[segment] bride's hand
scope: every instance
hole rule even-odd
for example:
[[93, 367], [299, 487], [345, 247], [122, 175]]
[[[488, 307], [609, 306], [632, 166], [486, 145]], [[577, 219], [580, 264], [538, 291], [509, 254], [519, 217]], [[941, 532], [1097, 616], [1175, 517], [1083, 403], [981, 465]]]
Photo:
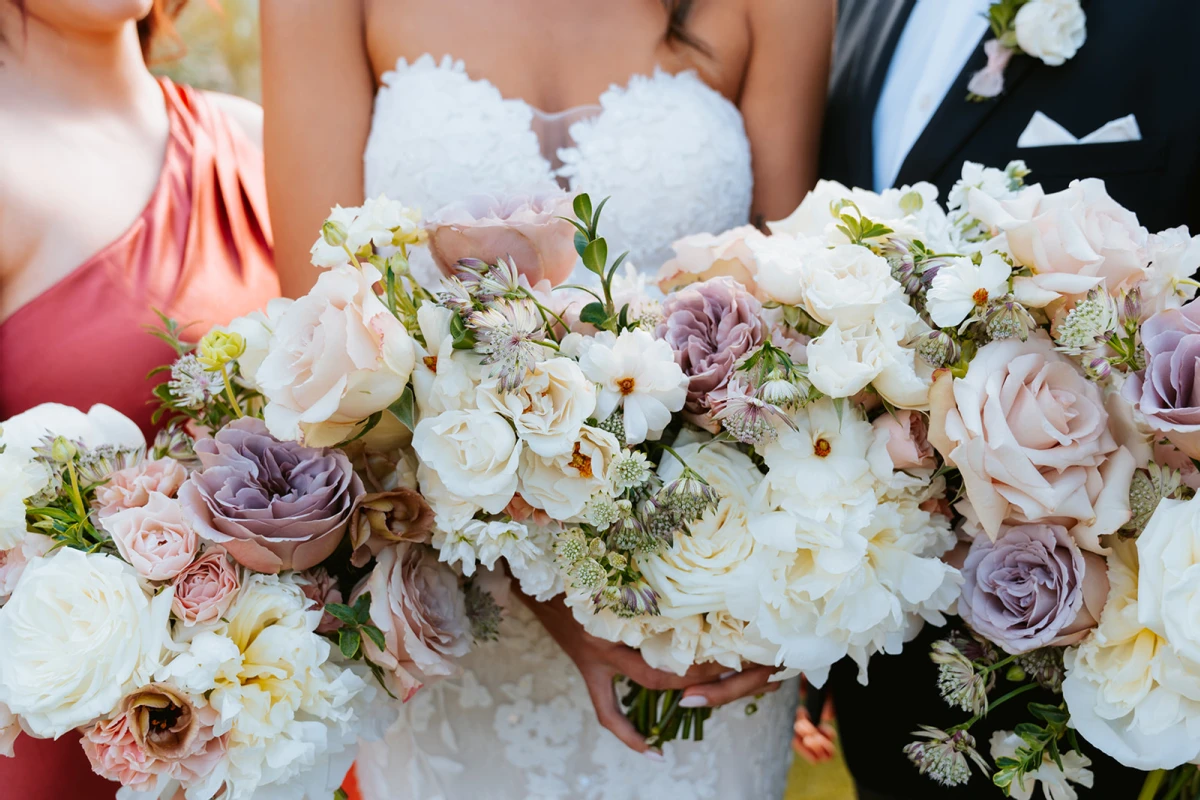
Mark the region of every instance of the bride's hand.
[[770, 677], [780, 669], [770, 666], [751, 666], [739, 672], [728, 674], [712, 682], [691, 686], [684, 693], [680, 706], [687, 708], [712, 707], [724, 705], [743, 698], [772, 693], [779, 690], [781, 682], [771, 682]]
[[600, 724], [619, 738], [626, 746], [653, 759], [662, 759], [661, 752], [647, 745], [644, 738], [627, 718], [619, 706], [614, 685], [614, 676], [624, 676], [644, 687], [657, 690], [681, 689], [715, 680], [726, 669], [716, 664], [694, 666], [683, 676], [650, 668], [637, 650], [592, 636], [585, 631], [560, 597], [547, 602], [538, 602], [516, 591], [535, 614], [547, 631], [578, 668], [586, 685]]

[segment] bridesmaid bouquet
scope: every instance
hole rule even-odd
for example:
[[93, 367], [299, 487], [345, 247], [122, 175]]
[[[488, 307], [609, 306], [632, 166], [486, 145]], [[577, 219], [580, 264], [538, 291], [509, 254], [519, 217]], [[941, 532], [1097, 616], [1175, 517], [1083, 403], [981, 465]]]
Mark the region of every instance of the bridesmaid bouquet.
[[[380, 197], [357, 209], [334, 209], [312, 251], [314, 263], [326, 269], [308, 296], [231, 325], [246, 338], [240, 378], [261, 394], [266, 427], [278, 439], [318, 446], [365, 436], [398, 422], [412, 431], [411, 440], [375, 450], [379, 459], [414, 462], [418, 489], [432, 509], [434, 547], [440, 560], [468, 578], [504, 564], [526, 593], [542, 600], [561, 594], [590, 633], [638, 648], [651, 666], [683, 673], [694, 663], [717, 662], [734, 671], [753, 664], [778, 666], [780, 677], [803, 670], [819, 683], [834, 662], [849, 654], [864, 667], [875, 652], [896, 652], [923, 619], [939, 624], [958, 595], [959, 573], [938, 558], [955, 544], [948, 517], [938, 512], [946, 484], [930, 464], [908, 464], [893, 427], [869, 419], [880, 403], [822, 390], [806, 361], [806, 344], [820, 325], [776, 301], [737, 261], [769, 258], [773, 240], [747, 231], [680, 245], [680, 258], [667, 267], [679, 288], [666, 298], [610, 254], [598, 230], [603, 204], [559, 193], [500, 199], [478, 196], [423, 221], [414, 211]], [[629, 716], [652, 743], [701, 735], [709, 709], [685, 708], [679, 692], [654, 692], [631, 684], [624, 697]], [[879, 379], [906, 407], [927, 404], [930, 370], [917, 364], [915, 349]], [[854, 257], [878, 258], [883, 275], [861, 274], [863, 286], [880, 277], [894, 283], [886, 262], [856, 244], [831, 255], [857, 276]], [[434, 288], [413, 278], [415, 259], [432, 257], [447, 277]], [[589, 277], [579, 285], [560, 284], [579, 260]], [[831, 276], [827, 302], [838, 300]]]
[[[246, 377], [257, 366], [243, 336], [233, 330], [212, 330], [195, 348], [180, 341], [176, 325], [167, 319], [160, 335], [180, 353], [157, 392], [170, 423], [149, 449], [136, 425], [105, 405], [82, 411], [48, 403], [0, 425], [0, 706], [0, 744], [9, 756], [19, 730], [44, 739], [77, 731], [95, 772], [120, 784], [119, 798], [252, 798], [330, 798], [338, 789], [355, 757], [357, 739], [380, 737], [396, 713], [384, 694], [408, 698], [425, 682], [450, 673], [475, 638], [493, 636], [497, 609], [488, 596], [439, 563], [429, 543], [434, 514], [415, 489], [414, 464], [395, 458], [407, 436], [382, 424], [352, 441], [332, 437], [315, 446], [274, 437], [260, 416], [265, 403]], [[342, 334], [370, 338], [370, 329], [343, 316]]]
[[[824, 182], [741, 263], [794, 329], [814, 335], [806, 349], [809, 381], [831, 401], [859, 407], [886, 436], [887, 453], [916, 486], [933, 487], [960, 544], [946, 559], [960, 567], [962, 586], [956, 609], [965, 625], [932, 648], [943, 698], [970, 718], [946, 731], [923, 726], [905, 752], [919, 769], [946, 786], [967, 783], [973, 763], [1009, 796], [1029, 798], [1040, 780], [1047, 797], [1072, 798], [1093, 780], [1077, 736], [1129, 767], [1151, 771], [1144, 798], [1196, 790], [1200, 775], [1190, 764], [1200, 759], [1200, 630], [1197, 625], [1200, 488], [1200, 398], [1195, 395], [1200, 319], [1193, 274], [1200, 265], [1200, 241], [1182, 227], [1152, 235], [1106, 193], [1102, 180], [1082, 180], [1053, 195], [1025, 182], [1025, 165], [1016, 161], [1002, 171], [968, 163], [943, 212], [927, 184], [876, 194]], [[992, 736], [986, 759], [969, 731], [989, 710], [1040, 687], [1062, 695], [1061, 703], [1029, 703], [1030, 721]], [[861, 614], [874, 605], [860, 589], [852, 606]], [[900, 596], [907, 596], [918, 570], [904, 572]]]

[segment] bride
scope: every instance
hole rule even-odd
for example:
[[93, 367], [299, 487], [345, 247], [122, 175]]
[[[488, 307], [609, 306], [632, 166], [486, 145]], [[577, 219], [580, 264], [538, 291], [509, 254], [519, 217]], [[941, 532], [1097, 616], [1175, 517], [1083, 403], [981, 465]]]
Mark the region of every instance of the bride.
[[[381, 192], [430, 213], [471, 193], [523, 193], [550, 182], [611, 199], [601, 226], [613, 252], [630, 251], [629, 261], [651, 276], [670, 254], [670, 243], [683, 235], [781, 218], [793, 210], [816, 179], [817, 150], [833, 27], [833, 0], [338, 0], [261, 0], [266, 167], [283, 293], [301, 295], [316, 281], [306, 250], [332, 204], [354, 205]], [[651, 670], [634, 650], [587, 636], [560, 601], [535, 603], [513, 589], [500, 641], [475, 648], [462, 675], [427, 688], [404, 706], [401, 720], [385, 742], [364, 750], [357, 769], [366, 800], [544, 799], [781, 798], [785, 787], [796, 686], [767, 684], [770, 668], [752, 668], [729, 676], [714, 666], [697, 667], [682, 677]], [[693, 706], [738, 702], [714, 715], [702, 743], [678, 742], [661, 752], [649, 748], [617, 708], [613, 676], [623, 674], [652, 687], [683, 688]]]

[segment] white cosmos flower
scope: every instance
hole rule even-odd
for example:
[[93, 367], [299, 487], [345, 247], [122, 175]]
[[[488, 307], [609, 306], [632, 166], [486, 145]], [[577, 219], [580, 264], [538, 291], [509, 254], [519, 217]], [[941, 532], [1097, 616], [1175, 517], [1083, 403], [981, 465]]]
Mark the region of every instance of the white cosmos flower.
[[[1091, 760], [1077, 751], [1072, 750], [1061, 754], [1062, 766], [1061, 770], [1049, 753], [1043, 753], [1043, 762], [1036, 769], [1013, 781], [1009, 788], [1010, 796], [1016, 800], [1030, 800], [1040, 781], [1044, 795], [1049, 800], [1078, 800], [1078, 793], [1069, 781], [1089, 789], [1093, 787], [1094, 775], [1088, 768], [1092, 764]], [[994, 761], [1002, 757], [1016, 759], [1018, 749], [1026, 746], [1024, 740], [1013, 731], [1000, 730], [993, 732], [990, 742], [990, 755]]]
[[618, 408], [623, 409], [626, 440], [628, 444], [638, 444], [649, 438], [656, 439], [670, 423], [672, 413], [682, 410], [687, 394], [688, 379], [676, 362], [673, 351], [665, 341], [656, 339], [643, 329], [625, 330], [618, 337], [605, 330], [581, 343], [580, 366], [587, 378], [600, 385], [596, 413], [601, 420], [606, 419]]
[[999, 255], [993, 253], [983, 256], [980, 265], [975, 265], [971, 259], [960, 257], [941, 267], [935, 276], [927, 295], [927, 308], [932, 319], [939, 327], [952, 327], [958, 325], [976, 310], [985, 308], [989, 300], [998, 298], [1008, 293], [1008, 280], [1011, 274], [1011, 266]]

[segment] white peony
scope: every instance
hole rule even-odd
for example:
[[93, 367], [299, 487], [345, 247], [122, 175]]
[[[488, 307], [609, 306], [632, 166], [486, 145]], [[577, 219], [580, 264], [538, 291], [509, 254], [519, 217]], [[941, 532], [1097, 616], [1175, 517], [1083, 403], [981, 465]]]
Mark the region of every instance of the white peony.
[[529, 448], [523, 453], [519, 470], [521, 496], [534, 508], [544, 510], [557, 521], [578, 521], [589, 499], [596, 493], [609, 493], [612, 487], [608, 477], [610, 464], [622, 447], [611, 433], [588, 426], [582, 426], [570, 448], [552, 457], [541, 456]]
[[413, 379], [416, 404], [421, 416], [435, 415], [444, 411], [474, 407], [476, 390], [482, 378], [483, 370], [480, 357], [470, 350], [456, 350], [453, 346], [453, 337], [450, 327], [455, 311], [432, 303], [424, 303], [417, 311], [418, 323], [426, 345], [414, 344], [417, 351]]
[[512, 420], [518, 436], [532, 453], [545, 458], [553, 458], [570, 452], [579, 437], [582, 424], [594, 413], [596, 402], [596, 386], [586, 378], [576, 362], [568, 358], [554, 358], [538, 363], [516, 391], [505, 392], [496, 378], [486, 379], [479, 388], [478, 404], [481, 408], [494, 411]]
[[1200, 620], [1196, 615], [1200, 600], [1200, 498], [1187, 501], [1165, 499], [1160, 502], [1142, 533], [1136, 540], [1139, 559], [1139, 621], [1167, 641], [1169, 647], [1178, 657], [1200, 686]]
[[323, 273], [310, 293], [285, 308], [277, 319], [268, 352], [254, 376], [268, 401], [263, 414], [271, 433], [281, 439], [303, 440], [311, 446], [332, 446], [350, 437], [358, 426], [374, 413], [383, 411], [403, 393], [415, 364], [414, 344], [404, 325], [391, 314], [372, 288], [382, 275], [373, 267], [367, 264], [360, 270], [345, 266]]
[[623, 331], [618, 337], [607, 330], [581, 342], [580, 365], [586, 377], [599, 385], [596, 415], [601, 420], [607, 419], [617, 408], [623, 409], [626, 444], [639, 444], [648, 438], [657, 439], [670, 422], [672, 413], [682, 410], [687, 395], [688, 379], [676, 362], [671, 346], [641, 329]]
[[1017, 42], [1023, 52], [1039, 59], [1048, 66], [1060, 66], [1075, 55], [1086, 39], [1086, 17], [1079, 0], [1029, 0], [1017, 13], [1014, 24]]
[[[1061, 753], [1062, 769], [1048, 753], [1043, 753], [1043, 761], [1036, 769], [1013, 781], [1008, 794], [1016, 800], [1030, 800], [1040, 781], [1045, 797], [1049, 800], [1078, 800], [1079, 795], [1069, 782], [1074, 782], [1085, 788], [1092, 788], [1095, 776], [1088, 768], [1092, 764], [1091, 760], [1076, 750]], [[990, 742], [990, 754], [993, 760], [1004, 758], [1017, 759], [1017, 750], [1028, 747], [1020, 736], [1011, 731], [998, 730], [993, 732]]]
[[969, 258], [955, 258], [938, 269], [927, 294], [927, 308], [933, 323], [944, 328], [957, 326], [972, 314], [986, 309], [989, 300], [997, 299], [1008, 293], [1008, 280], [1011, 274], [1011, 266], [1000, 256], [993, 253], [984, 256], [978, 266]]
[[136, 571], [116, 557], [66, 548], [28, 565], [13, 594], [0, 612], [0, 702], [22, 718], [27, 729], [38, 737], [56, 737], [109, 713], [129, 690], [148, 683], [158, 666], [169, 638], [168, 622], [173, 592], [169, 587], [151, 599], [139, 584]]
[[14, 757], [14, 746], [16, 738], [20, 735], [21, 729], [18, 720], [6, 706], [0, 703], [0, 757]]
[[39, 484], [44, 485], [44, 478], [30, 461], [13, 451], [0, 451], [0, 553], [18, 547], [26, 536], [26, 509], [25, 500], [39, 491]]
[[503, 416], [492, 411], [472, 409], [444, 412], [434, 417], [423, 419], [415, 428], [412, 445], [424, 466], [433, 471], [450, 494], [470, 501], [490, 513], [500, 513], [512, 499], [518, 484], [517, 472], [523, 446]]
[[803, 307], [815, 320], [824, 325], [837, 324], [843, 328], [854, 327], [870, 321], [878, 308], [890, 300], [902, 297], [902, 287], [892, 276], [888, 262], [865, 247], [848, 244], [814, 252], [805, 264], [803, 276], [804, 284]]

